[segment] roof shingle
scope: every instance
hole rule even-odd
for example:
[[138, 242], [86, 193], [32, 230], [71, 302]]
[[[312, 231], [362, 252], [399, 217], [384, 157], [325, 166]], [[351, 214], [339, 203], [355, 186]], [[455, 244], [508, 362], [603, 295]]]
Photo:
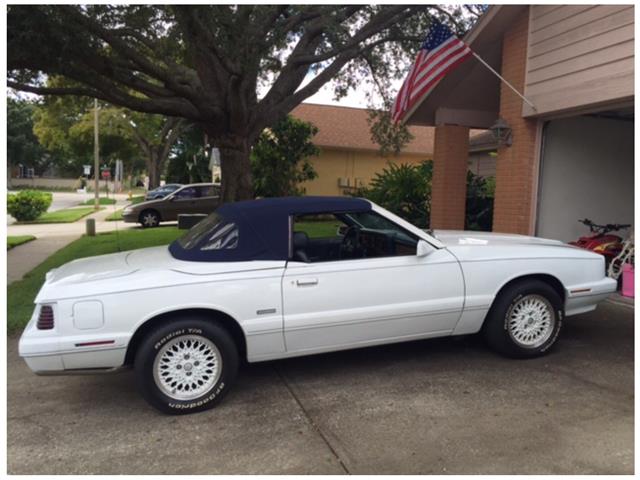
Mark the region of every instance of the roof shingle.
[[[372, 141], [368, 121], [367, 110], [358, 108], [302, 103], [295, 108], [291, 113], [294, 117], [314, 124], [319, 130], [317, 134], [312, 140], [314, 144], [320, 147], [328, 147], [379, 151], [379, 145]], [[410, 126], [409, 130], [415, 138], [403, 149], [403, 152], [428, 155], [433, 153], [434, 127]]]

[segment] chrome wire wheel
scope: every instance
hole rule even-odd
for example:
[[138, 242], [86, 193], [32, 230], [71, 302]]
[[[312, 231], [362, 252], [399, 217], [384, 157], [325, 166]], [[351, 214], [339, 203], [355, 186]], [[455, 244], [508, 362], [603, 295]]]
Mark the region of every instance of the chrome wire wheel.
[[537, 348], [541, 346], [550, 339], [553, 333], [556, 321], [556, 314], [553, 306], [545, 297], [535, 294], [525, 295], [510, 307], [507, 313], [507, 329], [512, 340], [522, 347], [527, 348]]
[[181, 401], [193, 400], [207, 394], [216, 384], [220, 377], [222, 369], [222, 358], [219, 350], [211, 340], [199, 335], [184, 335], [175, 338], [166, 343], [157, 354], [154, 361], [153, 372], [155, 384], [164, 394], [173, 399]]

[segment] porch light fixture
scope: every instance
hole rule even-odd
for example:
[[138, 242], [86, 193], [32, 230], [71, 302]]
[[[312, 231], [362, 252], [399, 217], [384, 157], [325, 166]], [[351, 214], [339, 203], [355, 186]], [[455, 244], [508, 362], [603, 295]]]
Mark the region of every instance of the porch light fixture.
[[489, 128], [493, 136], [496, 141], [498, 146], [512, 146], [512, 130], [508, 123], [502, 118], [498, 118], [498, 120]]

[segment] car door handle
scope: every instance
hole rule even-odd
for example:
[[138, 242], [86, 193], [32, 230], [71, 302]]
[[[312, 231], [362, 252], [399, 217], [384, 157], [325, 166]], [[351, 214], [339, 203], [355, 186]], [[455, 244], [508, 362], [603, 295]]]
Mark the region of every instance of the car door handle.
[[296, 281], [296, 285], [299, 286], [306, 286], [317, 285], [318, 283], [318, 279], [316, 278], [303, 278], [305, 279], [300, 279]]

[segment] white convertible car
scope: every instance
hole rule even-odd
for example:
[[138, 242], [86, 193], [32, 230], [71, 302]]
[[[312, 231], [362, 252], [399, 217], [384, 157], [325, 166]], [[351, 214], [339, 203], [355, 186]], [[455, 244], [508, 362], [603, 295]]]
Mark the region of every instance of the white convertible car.
[[107, 373], [132, 365], [143, 397], [153, 406], [167, 413], [195, 412], [212, 407], [232, 385], [241, 358], [254, 362], [433, 337], [482, 333], [492, 348], [511, 357], [531, 357], [548, 352], [560, 333], [563, 316], [591, 311], [616, 288], [616, 282], [605, 276], [604, 257], [557, 241], [523, 236], [470, 232], [425, 232], [367, 200], [338, 197], [303, 197], [259, 200], [225, 204], [168, 247], [156, 247], [76, 260], [49, 272], [36, 300], [36, 309], [20, 340], [19, 353], [36, 374]]

